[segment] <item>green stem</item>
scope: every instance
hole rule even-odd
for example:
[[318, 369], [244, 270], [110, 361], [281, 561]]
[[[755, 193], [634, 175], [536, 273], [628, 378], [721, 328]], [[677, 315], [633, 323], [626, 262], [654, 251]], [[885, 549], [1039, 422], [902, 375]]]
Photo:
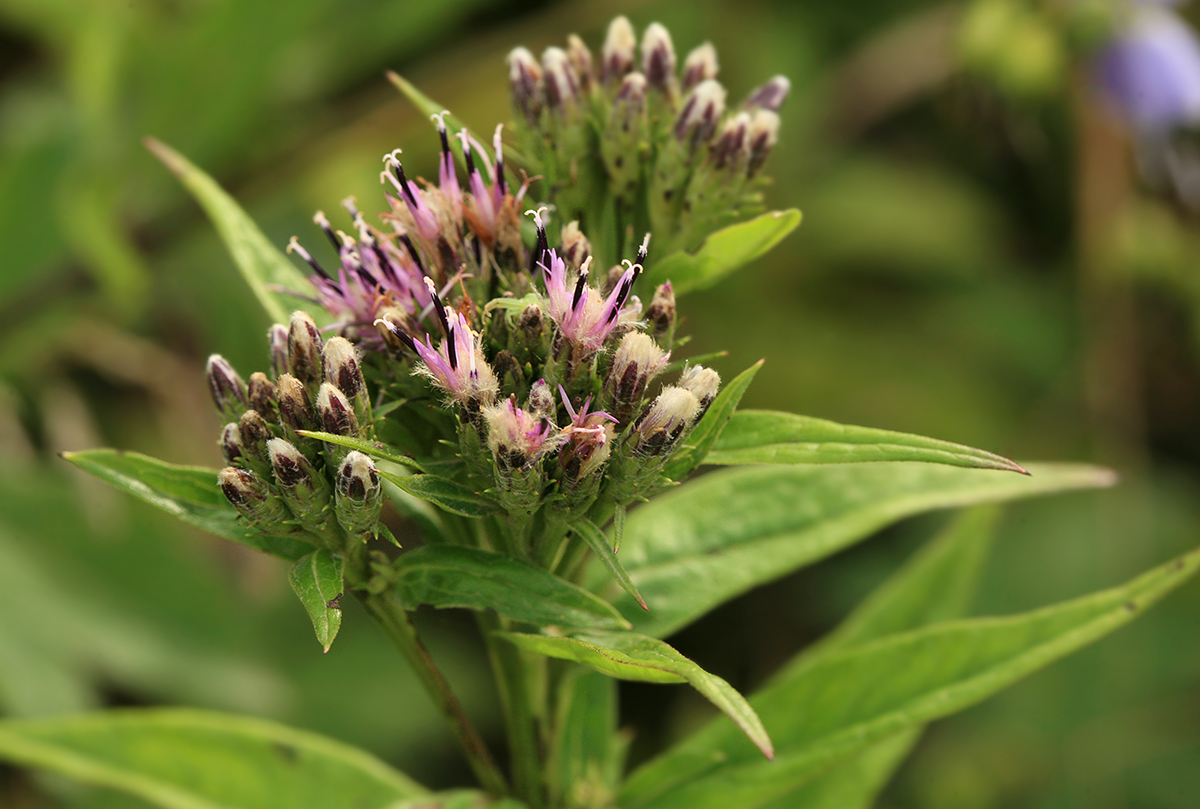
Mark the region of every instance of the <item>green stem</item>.
[[505, 629], [502, 619], [490, 612], [476, 613], [486, 643], [505, 713], [510, 752], [512, 776], [516, 795], [534, 809], [541, 809], [545, 804], [541, 747], [538, 738], [538, 722], [539, 714], [533, 694], [539, 672], [532, 670], [527, 659], [520, 650], [505, 640], [495, 637], [494, 632]]
[[373, 618], [377, 621], [407, 660], [436, 705], [450, 725], [482, 787], [495, 796], [508, 796], [511, 791], [505, 777], [443, 675], [434, 662], [427, 648], [420, 639], [406, 612], [385, 594], [374, 594], [357, 588], [355, 592]]

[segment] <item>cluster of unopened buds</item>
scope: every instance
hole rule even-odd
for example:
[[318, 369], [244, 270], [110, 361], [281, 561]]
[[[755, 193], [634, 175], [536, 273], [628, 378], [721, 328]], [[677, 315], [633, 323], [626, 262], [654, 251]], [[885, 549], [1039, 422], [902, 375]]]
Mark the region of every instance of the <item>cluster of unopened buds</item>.
[[[214, 400], [226, 424], [220, 442], [229, 466], [221, 474], [221, 489], [253, 528], [265, 534], [301, 536], [335, 552], [351, 542], [387, 533], [379, 521], [383, 485], [371, 449], [493, 505], [505, 551], [557, 570], [571, 569], [566, 540], [578, 518], [603, 525], [669, 481], [663, 467], [716, 398], [720, 378], [711, 368], [684, 364], [674, 384], [654, 384], [670, 368], [677, 319], [670, 282], [656, 288], [648, 307], [634, 294], [652, 244], [649, 233], [630, 241], [632, 259], [605, 261], [574, 220], [564, 221], [554, 250], [547, 232], [551, 211], [524, 203], [530, 181], [514, 186], [507, 175], [501, 127], [497, 127], [490, 152], [466, 131], [449, 133], [445, 113], [432, 116], [441, 137], [438, 183], [409, 179], [397, 151], [383, 157], [388, 208], [374, 227], [348, 199], [349, 233], [336, 229], [322, 212], [314, 218], [334, 248], [337, 263], [329, 267], [293, 239], [288, 248], [311, 266], [315, 297], [332, 320], [326, 341], [312, 318], [301, 311], [269, 332], [272, 377], [256, 372], [246, 384], [220, 356], [211, 358], [208, 373]], [[515, 102], [526, 143], [539, 143], [536, 159], [566, 167], [586, 148], [567, 130], [587, 120], [596, 132], [613, 199], [627, 199], [641, 187], [650, 189], [650, 218], [669, 242], [681, 239], [685, 221], [725, 213], [757, 174], [775, 139], [787, 81], [778, 77], [753, 93], [740, 110], [727, 113], [711, 45], [694, 50], [678, 77], [670, 38], [661, 26], [651, 25], [642, 40], [641, 72], [635, 70], [636, 38], [627, 20], [620, 18], [611, 26], [598, 69], [577, 37], [566, 51], [550, 48], [539, 65], [521, 48], [509, 57]], [[548, 190], [561, 216], [564, 187], [549, 179]]]
[[727, 104], [727, 91], [718, 80], [717, 50], [708, 42], [689, 52], [680, 69], [668, 29], [657, 23], [648, 26], [639, 44], [630, 21], [620, 16], [611, 23], [598, 62], [578, 35], [569, 37], [567, 48], [547, 47], [539, 62], [526, 48], [517, 48], [508, 56], [510, 84], [517, 109], [521, 148], [527, 152], [532, 168], [546, 177], [551, 199], [566, 216], [583, 220], [591, 233], [602, 222], [612, 221], [620, 241], [622, 228], [632, 223], [634, 232], [653, 231], [665, 252], [695, 245], [720, 225], [762, 209], [757, 179], [778, 137], [780, 108], [791, 88], [787, 78], [778, 75], [754, 90], [736, 108]]

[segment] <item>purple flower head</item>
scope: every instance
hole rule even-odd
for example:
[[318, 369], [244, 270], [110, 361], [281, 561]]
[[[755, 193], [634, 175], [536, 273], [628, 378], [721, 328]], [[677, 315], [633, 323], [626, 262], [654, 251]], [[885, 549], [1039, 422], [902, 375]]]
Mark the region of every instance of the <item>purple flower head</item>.
[[416, 369], [460, 403], [475, 406], [492, 404], [499, 389], [498, 381], [482, 351], [481, 335], [472, 329], [466, 317], [456, 310], [445, 308], [431, 279], [425, 278], [426, 283], [445, 336], [438, 347], [434, 348], [430, 336], [426, 334], [424, 343], [414, 339], [394, 324], [381, 318], [375, 321], [375, 326], [387, 329], [419, 356], [422, 365]]
[[1167, 6], [1174, 3], [1141, 1], [1132, 12], [1129, 25], [1117, 33], [1096, 58], [1095, 71], [1099, 86], [1115, 107], [1133, 126], [1144, 131], [1160, 131], [1200, 121], [1200, 42], [1191, 27]]
[[563, 403], [571, 419], [571, 424], [560, 433], [567, 441], [560, 453], [559, 460], [568, 480], [577, 480], [590, 474], [601, 466], [609, 458], [614, 431], [608, 422], [616, 423], [617, 419], [603, 411], [589, 412], [591, 397], [586, 400], [578, 412], [574, 409], [564, 388], [560, 385], [559, 390]]
[[316, 289], [319, 302], [337, 318], [339, 327], [356, 327], [367, 341], [374, 340], [373, 330], [368, 328], [384, 308], [400, 306], [410, 312], [416, 312], [428, 305], [431, 299], [423, 282], [424, 276], [412, 253], [368, 226], [349, 197], [343, 203], [354, 219], [357, 237], [334, 231], [324, 213], [318, 212], [313, 220], [325, 233], [338, 252], [340, 265], [335, 273], [327, 272], [293, 236], [287, 251], [296, 254], [312, 267], [315, 272], [309, 279]]
[[[637, 311], [622, 308], [628, 302], [633, 284], [642, 269], [641, 264], [630, 264], [607, 297], [588, 284], [590, 256], [576, 274], [571, 271], [565, 261], [553, 250], [547, 250], [537, 265], [541, 267], [546, 290], [547, 309], [565, 339], [582, 347], [587, 354], [598, 350], [618, 324], [636, 318]], [[533, 212], [539, 231], [539, 244], [544, 244], [541, 234], [545, 231], [539, 212]]]

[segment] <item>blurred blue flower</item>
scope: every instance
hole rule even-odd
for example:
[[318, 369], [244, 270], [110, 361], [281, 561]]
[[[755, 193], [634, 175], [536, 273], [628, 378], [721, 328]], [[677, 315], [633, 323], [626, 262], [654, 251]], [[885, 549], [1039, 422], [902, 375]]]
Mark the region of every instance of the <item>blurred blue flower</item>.
[[1132, 4], [1127, 24], [1122, 26], [1097, 56], [1095, 70], [1099, 86], [1120, 114], [1140, 133], [1162, 133], [1173, 128], [1200, 122], [1200, 42], [1195, 31], [1170, 7], [1178, 4], [1169, 0], [1139, 0]]

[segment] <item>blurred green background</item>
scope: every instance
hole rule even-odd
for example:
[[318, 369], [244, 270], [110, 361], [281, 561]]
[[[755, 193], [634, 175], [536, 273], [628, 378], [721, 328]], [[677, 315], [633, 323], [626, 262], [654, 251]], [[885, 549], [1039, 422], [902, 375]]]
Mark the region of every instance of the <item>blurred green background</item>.
[[[379, 209], [378, 156], [401, 145], [416, 174], [434, 175], [434, 131], [383, 79], [394, 68], [483, 132], [509, 115], [504, 54], [519, 43], [536, 52], [576, 31], [596, 49], [613, 14], [668, 25], [681, 56], [707, 38], [716, 45], [732, 99], [778, 72], [793, 80], [780, 142], [768, 165], [772, 207], [801, 207], [805, 224], [770, 256], [711, 290], [680, 301], [692, 354], [729, 350], [715, 365], [726, 376], [767, 357], [745, 404], [946, 438], [1025, 459], [1092, 460], [1117, 467], [1125, 484], [1104, 494], [1068, 496], [1009, 508], [977, 611], [1003, 615], [1111, 585], [1200, 542], [1200, 250], [1196, 216], [1135, 176], [1128, 139], [1091, 95], [1080, 44], [1051, 5], [1015, 1], [944, 5], [913, 0], [862, 0], [855, 4], [697, 0], [525, 2], [373, 0], [0, 0], [0, 667], [0, 713], [22, 717], [122, 705], [183, 704], [265, 715], [367, 747], [433, 787], [467, 782], [451, 739], [380, 634], [352, 608], [334, 651], [322, 656], [277, 564], [191, 531], [70, 469], [54, 453], [108, 444], [180, 462], [217, 465], [216, 427], [201, 375], [206, 354], [219, 351], [246, 372], [265, 365], [265, 320], [197, 207], [140, 145], [151, 134], [180, 150], [234, 193], [280, 247], [295, 233], [315, 243], [310, 216], [353, 193], [367, 212]], [[1196, 807], [1200, 797], [1200, 588], [1191, 585], [1129, 629], [973, 710], [934, 726], [880, 801], [887, 808]], [[855, 550], [735, 602], [673, 639], [683, 652], [745, 690], [830, 627], [945, 519], [912, 519]], [[622, 717], [640, 728], [633, 755], [641, 757], [709, 716], [708, 707], [683, 689], [628, 687]], [[467, 706], [497, 738], [494, 702], [470, 627], [450, 615], [421, 615]], [[0, 767], [0, 806], [133, 807], [141, 803]]]

